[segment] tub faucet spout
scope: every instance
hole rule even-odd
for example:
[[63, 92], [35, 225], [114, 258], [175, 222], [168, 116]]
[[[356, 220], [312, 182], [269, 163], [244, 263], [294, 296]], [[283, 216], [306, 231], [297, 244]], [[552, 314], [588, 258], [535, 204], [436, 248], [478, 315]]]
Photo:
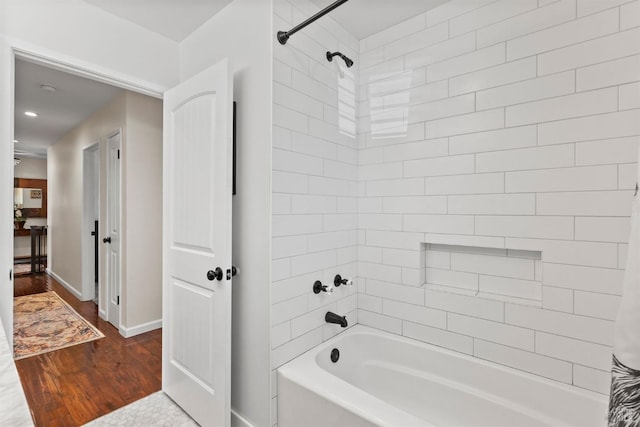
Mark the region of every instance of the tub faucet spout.
[[342, 328], [346, 328], [348, 326], [348, 322], [347, 321], [346, 316], [340, 316], [332, 312], [327, 312], [325, 316], [325, 321], [328, 323], [332, 323], [340, 325]]

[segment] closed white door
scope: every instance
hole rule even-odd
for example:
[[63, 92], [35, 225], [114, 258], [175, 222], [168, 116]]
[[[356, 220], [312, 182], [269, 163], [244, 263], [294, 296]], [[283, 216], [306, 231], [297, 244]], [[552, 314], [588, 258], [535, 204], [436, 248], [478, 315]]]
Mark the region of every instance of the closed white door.
[[120, 227], [121, 219], [121, 162], [120, 158], [121, 140], [121, 132], [117, 132], [107, 138], [107, 208], [107, 235], [102, 239], [106, 247], [107, 259], [106, 263], [107, 297], [107, 316], [110, 323], [119, 329], [120, 317], [120, 271], [121, 231]]
[[163, 390], [201, 426], [230, 426], [231, 326], [231, 276], [232, 108], [232, 78], [228, 70], [227, 61], [223, 60], [164, 94], [164, 132], [163, 269]]

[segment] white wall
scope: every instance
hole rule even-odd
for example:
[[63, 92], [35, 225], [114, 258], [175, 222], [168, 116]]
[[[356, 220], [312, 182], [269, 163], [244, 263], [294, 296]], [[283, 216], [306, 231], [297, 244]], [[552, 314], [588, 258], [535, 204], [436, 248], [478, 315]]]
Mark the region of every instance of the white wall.
[[[162, 101], [145, 96], [124, 91], [108, 104], [71, 131], [49, 149], [49, 240], [51, 247], [48, 269], [80, 299], [90, 298], [82, 294], [81, 238], [88, 236], [90, 230], [83, 230], [83, 150], [100, 141], [102, 157], [100, 182], [101, 218], [106, 218], [106, 136], [117, 130], [122, 129], [122, 210], [121, 319], [121, 332], [128, 336], [160, 327], [162, 314], [161, 246], [162, 190], [161, 170], [162, 160]], [[106, 301], [105, 253], [100, 251], [101, 301]], [[101, 220], [99, 236], [107, 236], [106, 221]]]
[[[324, 317], [328, 310], [346, 316], [350, 326], [358, 323], [356, 287], [339, 286], [332, 294], [313, 294], [312, 287], [316, 280], [331, 286], [336, 273], [348, 277], [356, 277], [357, 241], [357, 205], [358, 183], [355, 102], [356, 83], [354, 69], [347, 69], [339, 57], [329, 64], [325, 52], [339, 50], [358, 63], [358, 41], [328, 15], [292, 36], [284, 47], [274, 37], [270, 37], [274, 52], [273, 71], [273, 205], [271, 343], [273, 376], [278, 367], [343, 330], [339, 325], [326, 324]], [[288, 30], [319, 10], [307, 0], [289, 1], [283, 0], [274, 3], [274, 34], [279, 30]], [[275, 408], [277, 404], [276, 389], [272, 394], [274, 410], [272, 424], [276, 424]], [[344, 77], [340, 78], [336, 65], [342, 67]]]
[[[13, 345], [13, 282], [11, 273], [13, 266], [13, 216], [11, 207], [13, 206], [13, 144], [0, 144], [0, 186], [0, 215], [0, 230], [0, 296], [0, 315], [10, 349]], [[13, 141], [13, 84], [14, 62], [9, 50], [9, 46], [5, 38], [0, 33], [0, 91], [3, 95], [0, 99], [0, 139], [4, 141]], [[4, 3], [0, 1], [0, 29], [2, 29], [5, 22]]]
[[43, 179], [47, 179], [47, 159], [42, 159], [36, 158], [24, 157], [18, 156], [22, 160], [18, 165], [14, 167], [14, 176], [17, 178]]
[[[233, 198], [233, 263], [240, 268], [240, 274], [233, 279], [232, 336], [232, 394], [231, 403], [234, 413], [256, 426], [269, 425], [270, 409], [269, 391], [270, 387], [269, 317], [270, 235], [271, 111], [271, 1], [255, 0], [235, 0], [181, 43], [180, 48], [181, 79], [185, 79], [226, 57], [234, 74], [234, 99], [237, 103], [237, 194]], [[233, 416], [232, 424], [238, 423], [238, 418]]]
[[[359, 276], [359, 322], [578, 386], [606, 394], [609, 388], [613, 323], [620, 297], [640, 132], [640, 2], [564, 0], [554, 2], [530, 0], [452, 2], [361, 41], [360, 131]], [[398, 127], [386, 131], [384, 120], [395, 116]]]
[[[40, 56], [49, 57], [101, 75], [108, 75], [120, 84], [138, 85], [159, 93], [177, 83], [179, 79], [179, 59], [177, 43], [107, 13], [80, 0], [70, 0], [63, 2], [51, 2], [40, 0], [0, 0], [0, 91], [2, 95], [0, 109], [0, 134], [5, 141], [13, 140], [13, 48]], [[0, 255], [0, 293], [5, 296], [0, 304], [0, 315], [5, 326], [7, 338], [12, 342], [12, 305], [13, 285], [8, 273], [13, 266], [11, 218], [0, 222], [8, 226], [0, 232]], [[0, 159], [3, 173], [0, 177], [0, 199], [7, 209], [0, 209], [0, 220], [9, 213], [12, 197], [9, 191], [12, 187], [13, 170], [11, 144], [5, 144]]]
[[132, 92], [126, 92], [126, 135], [121, 156], [123, 171], [123, 216], [122, 229], [125, 234], [123, 244], [123, 292], [125, 304], [122, 316], [123, 325], [128, 329], [127, 336], [161, 327], [162, 317], [162, 148], [162, 101]]
[[172, 40], [147, 30], [140, 26], [115, 16], [82, 0], [69, 0], [52, 2], [40, 0], [3, 0], [6, 6], [6, 26], [5, 33], [16, 43], [28, 49], [40, 51], [44, 54], [50, 52], [62, 55], [74, 62], [78, 62], [90, 68], [98, 67], [109, 70], [109, 74], [129, 79], [134, 78], [150, 81], [156, 88], [169, 88], [178, 82], [178, 45]]
[[[49, 174], [48, 189], [49, 210], [48, 217], [50, 250], [48, 268], [53, 274], [66, 283], [77, 297], [83, 299], [82, 290], [81, 239], [88, 234], [90, 230], [83, 230], [82, 214], [83, 210], [83, 150], [97, 142], [101, 143], [102, 158], [106, 160], [106, 146], [102, 140], [109, 134], [120, 129], [125, 129], [127, 112], [126, 92], [123, 92], [63, 137], [48, 149], [48, 170]], [[100, 183], [101, 217], [106, 219], [106, 161], [102, 161]], [[106, 236], [106, 225], [103, 220], [100, 226], [100, 236]], [[101, 284], [106, 284], [105, 268], [101, 268]], [[100, 266], [104, 265], [106, 259], [101, 250], [100, 257]], [[106, 292], [99, 298], [106, 302]]]

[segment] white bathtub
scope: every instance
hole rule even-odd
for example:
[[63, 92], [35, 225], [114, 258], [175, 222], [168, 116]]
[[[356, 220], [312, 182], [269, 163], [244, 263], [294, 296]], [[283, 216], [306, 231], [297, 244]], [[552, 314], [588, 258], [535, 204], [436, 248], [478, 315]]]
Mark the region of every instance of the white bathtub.
[[[407, 427], [412, 426], [485, 426], [489, 427], [514, 426], [571, 426], [582, 427], [606, 425], [607, 397], [441, 348], [383, 332], [360, 325], [356, 326], [293, 360], [278, 369], [278, 427], [331, 426], [349, 427], [372, 426]], [[340, 358], [336, 363], [332, 363], [330, 355], [333, 348], [340, 350]]]

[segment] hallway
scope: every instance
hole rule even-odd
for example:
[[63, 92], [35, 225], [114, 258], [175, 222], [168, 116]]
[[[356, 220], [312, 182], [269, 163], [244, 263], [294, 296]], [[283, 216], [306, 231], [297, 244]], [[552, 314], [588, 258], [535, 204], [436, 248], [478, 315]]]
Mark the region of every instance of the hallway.
[[142, 334], [125, 340], [112, 325], [98, 317], [96, 305], [92, 301], [81, 302], [46, 273], [15, 278], [15, 296], [25, 295], [54, 290], [81, 315], [105, 334], [105, 338], [95, 341], [15, 361], [29, 406], [36, 426], [66, 427], [79, 426], [161, 389], [161, 329]]

